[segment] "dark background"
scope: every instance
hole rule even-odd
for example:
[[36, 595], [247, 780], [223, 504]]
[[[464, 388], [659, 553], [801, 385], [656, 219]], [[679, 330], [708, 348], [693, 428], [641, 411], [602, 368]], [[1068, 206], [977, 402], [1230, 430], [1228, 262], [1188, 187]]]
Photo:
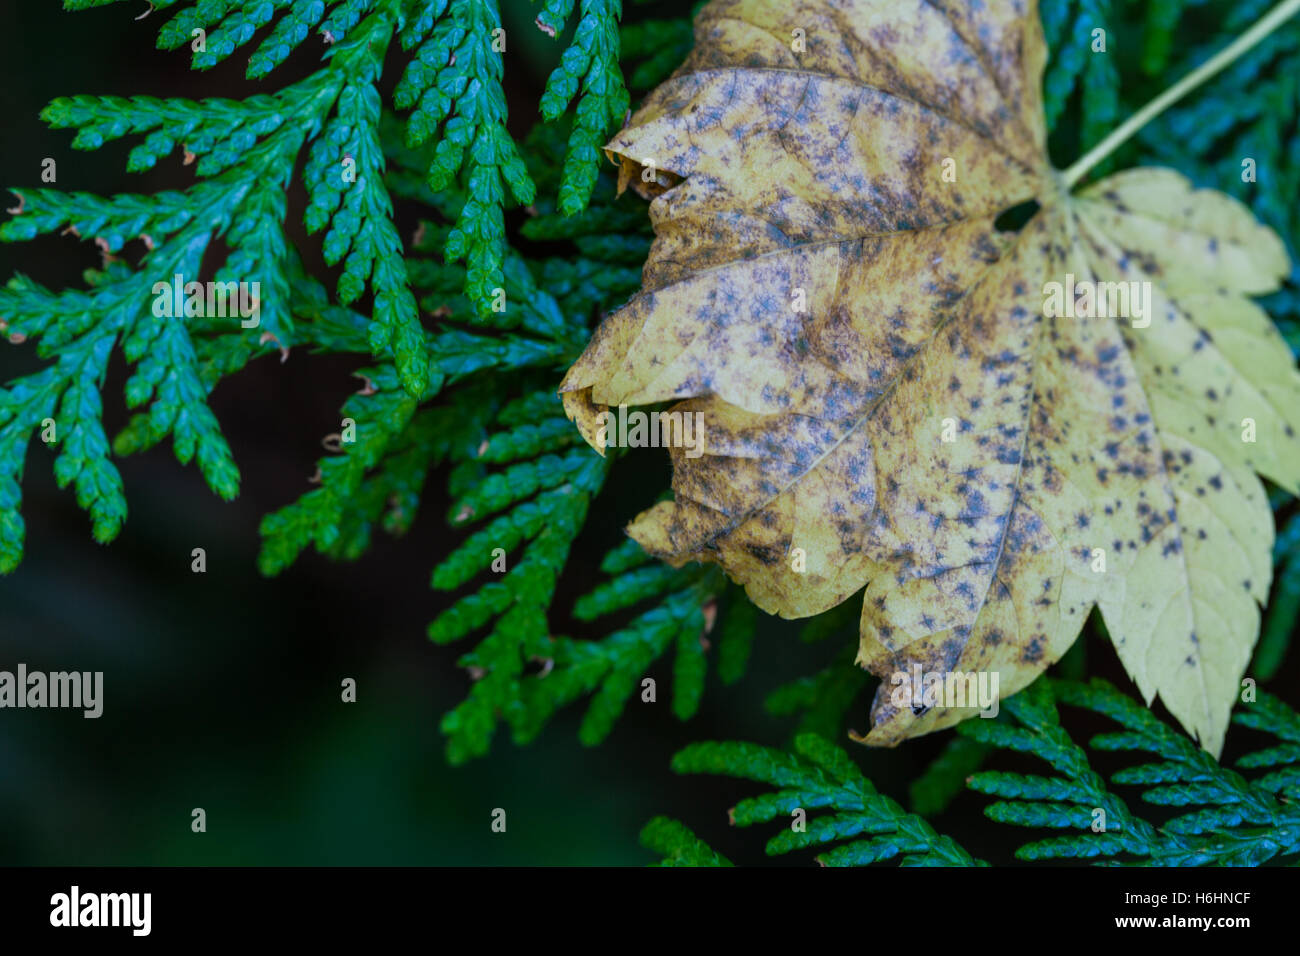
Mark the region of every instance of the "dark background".
[[[763, 621], [747, 678], [724, 689], [712, 674], [700, 714], [683, 725], [668, 710], [670, 666], [656, 665], [661, 702], [647, 706], [635, 698], [605, 744], [588, 750], [575, 739], [583, 704], [570, 708], [530, 746], [519, 749], [500, 733], [489, 757], [455, 769], [444, 759], [438, 719], [464, 697], [470, 680], [454, 663], [468, 645], [433, 646], [424, 631], [447, 599], [427, 587], [430, 569], [462, 538], [443, 521], [445, 474], [432, 476], [420, 519], [400, 541], [379, 534], [367, 556], [355, 564], [334, 564], [309, 551], [280, 578], [264, 580], [255, 569], [259, 519], [308, 490], [323, 435], [337, 430], [338, 407], [358, 382], [348, 374], [360, 361], [295, 353], [286, 364], [264, 359], [218, 386], [211, 399], [242, 472], [242, 495], [229, 505], [212, 496], [194, 468], [177, 464], [168, 444], [120, 461], [131, 512], [122, 534], [108, 547], [96, 545], [71, 493], [55, 488], [50, 449], [33, 441], [24, 482], [27, 554], [18, 572], [0, 580], [0, 669], [104, 671], [104, 714], [96, 721], [67, 710], [0, 710], [0, 864], [641, 864], [652, 859], [635, 840], [641, 825], [658, 812], [678, 817], [735, 862], [760, 862], [766, 835], [729, 829], [725, 810], [757, 786], [733, 781], [675, 777], [668, 767], [673, 752], [694, 739], [749, 739], [782, 746], [794, 725], [764, 713], [762, 697], [788, 679], [813, 672], [838, 647], [801, 645], [791, 622]], [[206, 75], [188, 69], [189, 51], [161, 52], [153, 44], [167, 10], [135, 22], [145, 0], [65, 14], [53, 0], [0, 0], [0, 34], [6, 41], [0, 72], [0, 185], [40, 186], [41, 159], [56, 158], [59, 188], [108, 194], [185, 187], [194, 177], [175, 154], [141, 177], [124, 173], [130, 137], [93, 152], [71, 151], [72, 131], [49, 131], [36, 115], [55, 96], [79, 93], [238, 97], [285, 85], [316, 67], [321, 40], [311, 35], [283, 67], [258, 84], [242, 78], [250, 46]], [[584, 633], [564, 616], [625, 524], [667, 484], [667, 464], [651, 449], [616, 470], [577, 543], [551, 621], [566, 633]], [[504, 0], [511, 123], [519, 137], [537, 119], [537, 97], [561, 46], [530, 25], [537, 9], [523, 0]], [[81, 270], [100, 264], [94, 245], [71, 236], [0, 247], [0, 279], [20, 270], [53, 288], [81, 285]], [[982, 820], [983, 798], [965, 795], [935, 824], [978, 855], [1004, 863], [1022, 836]], [[947, 740], [948, 733], [887, 752], [851, 747], [877, 786], [906, 802], [906, 786]], [[125, 422], [120, 355], [104, 388], [106, 425], [110, 438]], [[0, 381], [39, 367], [32, 345], [0, 345]], [[1129, 689], [1110, 652], [1091, 638], [1094, 669]], [[290, 235], [318, 263], [318, 242], [302, 234], [300, 202], [290, 201]], [[866, 730], [869, 695], [850, 711], [849, 726]], [[340, 681], [357, 679], [358, 703], [340, 702]], [[207, 574], [191, 574], [191, 549], [207, 551]], [[191, 809], [206, 809], [207, 833], [191, 832]], [[489, 829], [496, 806], [509, 814], [506, 834]], [[416, 211], [398, 209], [407, 236]]]

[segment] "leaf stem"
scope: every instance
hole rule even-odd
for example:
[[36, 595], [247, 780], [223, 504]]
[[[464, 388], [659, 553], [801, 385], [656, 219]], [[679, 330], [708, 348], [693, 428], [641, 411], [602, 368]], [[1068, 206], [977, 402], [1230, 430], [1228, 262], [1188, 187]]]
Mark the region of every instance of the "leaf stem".
[[1071, 188], [1095, 166], [1156, 116], [1192, 89], [1226, 67], [1271, 33], [1286, 20], [1300, 10], [1300, 0], [1282, 0], [1248, 30], [1217, 54], [1163, 92], [1113, 131], [1063, 173], [1062, 177], [1067, 189]]

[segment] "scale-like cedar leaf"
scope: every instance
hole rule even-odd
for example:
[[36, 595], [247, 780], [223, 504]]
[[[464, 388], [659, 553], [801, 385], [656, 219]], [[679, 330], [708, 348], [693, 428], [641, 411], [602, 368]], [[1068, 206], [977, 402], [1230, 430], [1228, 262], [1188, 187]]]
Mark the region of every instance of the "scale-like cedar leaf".
[[[1294, 491], [1300, 472], [1300, 383], [1283, 340], [1248, 296], [1275, 290], [1289, 266], [1281, 241], [1237, 202], [1160, 168], [1123, 172], [1072, 195], [1046, 157], [1040, 85], [1046, 50], [1033, 0], [976, 5], [959, 2], [713, 0], [697, 17], [695, 49], [606, 149], [648, 199], [656, 236], [638, 297], [606, 319], [561, 386], [568, 413], [594, 448], [604, 451], [603, 409], [684, 399], [674, 410], [703, 414], [704, 448], [673, 448], [675, 498], [639, 515], [628, 531], [650, 552], [672, 562], [717, 561], [764, 610], [791, 618], [817, 614], [865, 588], [858, 661], [883, 678], [867, 743], [887, 745], [958, 722], [975, 708], [895, 704], [891, 674], [998, 671], [1002, 697], [1016, 692], [1063, 655], [1097, 605], [1125, 666], [1149, 702], [1157, 695], [1208, 751], [1218, 754], [1270, 581], [1271, 515], [1257, 472]], [[1077, 313], [1109, 306], [1109, 317], [1046, 317], [1048, 284], [1072, 278]], [[1116, 299], [1083, 291], [1096, 282], [1148, 282], [1149, 310], [1136, 297], [1120, 319]], [[1040, 208], [1016, 234], [994, 228], [998, 214], [1032, 200]]]

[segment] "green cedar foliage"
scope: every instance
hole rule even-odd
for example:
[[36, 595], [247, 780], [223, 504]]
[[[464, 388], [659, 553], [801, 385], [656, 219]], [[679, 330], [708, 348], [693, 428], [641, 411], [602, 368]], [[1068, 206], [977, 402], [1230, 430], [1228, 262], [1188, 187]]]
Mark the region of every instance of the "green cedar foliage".
[[904, 866], [971, 866], [979, 863], [948, 837], [938, 834], [923, 818], [907, 812], [889, 797], [877, 792], [845, 751], [813, 733], [797, 736], [791, 752], [740, 742], [701, 742], [685, 748], [672, 759], [675, 772], [720, 774], [763, 783], [778, 789], [739, 802], [728, 814], [733, 825], [744, 827], [780, 819], [785, 825], [767, 842], [766, 853], [774, 855], [838, 844], [817, 855], [817, 862], [827, 866], [857, 866], [896, 859]]
[[[247, 47], [249, 79], [267, 76], [313, 31], [325, 64], [307, 78], [268, 95], [198, 101], [140, 96], [73, 96], [54, 101], [41, 115], [53, 128], [76, 129], [73, 149], [94, 149], [125, 135], [143, 140], [129, 153], [128, 171], [143, 171], [178, 152], [195, 167], [196, 184], [183, 192], [99, 197], [50, 189], [17, 189], [16, 215], [0, 227], [0, 240], [15, 241], [57, 231], [97, 243], [106, 258], [89, 291], [52, 292], [19, 275], [0, 291], [0, 315], [12, 342], [35, 340], [46, 369], [8, 384], [0, 396], [0, 571], [17, 566], [23, 541], [20, 486], [26, 443], [43, 420], [54, 419], [63, 435], [55, 465], [59, 484], [73, 484], [101, 542], [113, 539], [126, 515], [125, 495], [102, 428], [99, 383], [114, 347], [136, 366], [125, 393], [128, 407], [145, 409], [113, 446], [122, 455], [171, 437], [181, 463], [195, 459], [212, 490], [228, 500], [238, 493], [239, 473], [205, 398], [216, 382], [258, 356], [297, 346], [333, 348], [294, 310], [317, 305], [298, 296], [296, 252], [285, 238], [286, 190], [305, 151], [306, 229], [322, 236], [325, 263], [341, 266], [334, 302], [348, 307], [370, 292], [369, 320], [345, 346], [393, 363], [402, 389], [415, 401], [427, 400], [441, 384], [445, 355], [430, 352], [386, 182], [380, 79], [390, 44], [415, 51], [396, 85], [395, 106], [412, 110], [403, 127], [407, 148], [435, 142], [421, 171], [429, 190], [455, 194], [456, 213], [438, 248], [446, 266], [462, 260], [461, 287], [477, 318], [488, 319], [501, 291], [510, 294], [503, 213], [507, 198], [530, 204], [537, 188], [506, 125], [496, 0], [351, 0], [330, 4], [314, 0], [204, 0], [192, 6], [160, 0], [152, 12], [169, 15], [157, 37], [162, 50], [191, 46], [194, 68], [207, 69]], [[560, 191], [568, 211], [577, 211], [590, 193], [599, 157], [589, 143], [614, 127], [628, 105], [618, 68], [617, 1], [585, 5], [567, 67], [586, 67]], [[164, 322], [149, 312], [154, 282], [180, 273], [188, 283], [214, 271], [213, 279], [259, 283], [260, 326], [255, 332], [211, 319]], [[546, 89], [547, 110], [562, 112], [569, 75], [559, 70]], [[398, 399], [375, 399], [371, 413], [384, 412], [394, 427], [405, 414]], [[146, 250], [134, 269], [120, 253], [137, 238]], [[214, 263], [209, 250], [220, 239], [230, 250], [224, 263]], [[379, 445], [369, 440], [360, 467], [372, 467]], [[546, 13], [553, 26], [568, 16], [562, 4]], [[101, 5], [90, 0], [68, 0], [69, 10]], [[473, 339], [447, 340], [465, 350]]]
[[678, 821], [663, 817], [656, 817], [644, 827], [641, 834], [641, 843], [648, 849], [664, 857], [658, 866], [728, 867], [732, 865], [727, 859], [714, 851], [705, 844], [690, 830]]
[[[1150, 710], [1099, 679], [1089, 683], [1040, 681], [1007, 702], [1010, 721], [969, 721], [962, 732], [978, 742], [1036, 756], [1055, 772], [1049, 777], [992, 770], [972, 775], [970, 788], [1002, 799], [986, 807], [986, 815], [1000, 823], [1074, 831], [1021, 846], [1016, 855], [1025, 860], [1078, 858], [1159, 865], [1254, 865], [1300, 854], [1300, 810], [1295, 803], [1300, 777], [1300, 715], [1265, 692], [1234, 715], [1235, 724], [1274, 735], [1277, 744], [1247, 754], [1237, 762], [1242, 769], [1270, 771], [1249, 779], [1219, 764], [1184, 735], [1158, 720]], [[1139, 787], [1145, 804], [1176, 809], [1176, 814], [1157, 825], [1134, 812], [1089, 765], [1086, 754], [1062, 729], [1055, 703], [1059, 702], [1093, 711], [1120, 725], [1120, 730], [1093, 737], [1089, 744], [1094, 750], [1149, 755], [1111, 776], [1112, 784]]]
[[[1295, 862], [1300, 850], [1300, 714], [1264, 692], [1234, 715], [1236, 725], [1272, 735], [1274, 742], [1239, 759], [1236, 766], [1253, 774], [1250, 779], [1218, 763], [1184, 734], [1160, 721], [1149, 709], [1100, 680], [1084, 683], [1043, 678], [1004, 702], [999, 718], [966, 720], [945, 752], [913, 789], [914, 802], [931, 814], [949, 802], [958, 775], [972, 791], [998, 798], [984, 809], [986, 816], [999, 823], [1064, 834], [1032, 841], [1015, 851], [1025, 861], [1077, 859], [1104, 864], [1201, 866], [1256, 865], [1275, 860]], [[961, 846], [874, 789], [847, 754], [818, 735], [799, 735], [790, 753], [749, 743], [695, 743], [672, 759], [676, 772], [723, 774], [779, 788], [740, 802], [728, 815], [737, 827], [782, 820], [782, 829], [766, 843], [769, 856], [823, 847], [816, 860], [824, 865], [864, 865], [895, 860], [902, 865], [977, 865]], [[1092, 750], [1131, 755], [1131, 763], [1106, 780], [1091, 767], [1085, 750], [1071, 738], [1060, 722], [1057, 702], [1095, 712], [1120, 728], [1091, 738]], [[1052, 772], [1048, 775], [997, 770], [971, 771], [1001, 750], [1037, 758]], [[646, 845], [660, 854], [703, 860], [708, 851], [684, 830]], [[1140, 800], [1156, 808], [1173, 808], [1159, 824], [1135, 812], [1111, 785], [1140, 789]], [[791, 815], [801, 808], [808, 816], [802, 829]], [[662, 819], [654, 824], [661, 835], [674, 833]]]
[[[612, 579], [574, 609], [581, 622], [641, 604], [640, 614], [598, 642], [553, 635], [548, 620], [557, 581], [611, 464], [580, 446], [553, 390], [558, 376], [584, 347], [593, 320], [637, 290], [651, 235], [643, 207], [630, 196], [618, 201], [600, 149], [630, 107], [619, 61], [634, 63], [642, 90], [661, 81], [690, 46], [689, 21], [645, 21], [629, 29], [630, 50], [623, 54], [620, 0], [551, 0], [537, 9], [536, 26], [564, 49], [540, 97], [541, 123], [519, 143], [509, 134], [503, 80], [508, 44], [496, 0], [202, 0], [194, 4], [161, 0], [152, 9], [160, 49], [187, 52], [201, 71], [243, 52], [248, 79], [267, 78], [301, 45], [321, 55], [322, 65], [305, 79], [240, 100], [75, 95], [57, 100], [42, 113], [50, 126], [75, 130], [74, 149], [95, 149], [122, 136], [137, 139], [126, 166], [135, 173], [169, 160], [192, 166], [197, 181], [188, 190], [107, 198], [24, 187], [0, 238], [12, 242], [58, 232], [98, 244], [105, 266], [86, 276], [89, 289], [52, 292], [19, 275], [0, 291], [0, 315], [12, 342], [34, 341], [47, 366], [0, 389], [0, 570], [12, 570], [22, 554], [21, 480], [27, 446], [49, 418], [57, 423], [55, 471], [61, 485], [73, 484], [100, 542], [113, 539], [126, 516], [125, 495], [101, 421], [100, 385], [114, 347], [136, 366], [126, 386], [126, 406], [140, 410], [110, 446], [123, 456], [171, 439], [181, 463], [196, 459], [210, 486], [227, 500], [238, 493], [239, 473], [206, 397], [219, 382], [257, 358], [287, 357], [291, 350], [368, 355], [307, 493], [263, 519], [260, 570], [271, 576], [289, 567], [306, 547], [341, 561], [362, 557], [379, 529], [398, 536], [412, 525], [431, 472], [445, 473], [452, 504], [446, 521], [468, 535], [432, 570], [431, 586], [456, 598], [428, 627], [431, 640], [448, 643], [479, 635], [459, 661], [475, 679], [466, 700], [442, 722], [453, 762], [484, 753], [502, 721], [518, 742], [533, 738], [557, 709], [585, 695], [593, 697], [580, 736], [593, 744], [608, 734], [650, 661], [673, 657], [672, 711], [685, 720], [697, 710], [705, 681], [705, 652], [724, 583], [717, 573], [662, 573], [622, 547], [605, 563]], [[166, 319], [151, 314], [153, 283], [177, 275], [259, 283], [260, 326], [246, 330], [234, 317]], [[338, 276], [330, 288], [307, 273], [286, 234], [286, 192], [297, 174], [306, 188], [305, 226]], [[722, 644], [728, 680], [740, 677], [752, 633], [731, 628]], [[507, 243], [505, 221], [510, 204], [528, 206], [517, 242], [560, 254], [526, 257]], [[413, 237], [398, 236], [393, 203], [416, 203], [427, 215]], [[393, 102], [386, 107], [378, 90], [395, 62]], [[143, 255], [124, 253], [138, 239]]]

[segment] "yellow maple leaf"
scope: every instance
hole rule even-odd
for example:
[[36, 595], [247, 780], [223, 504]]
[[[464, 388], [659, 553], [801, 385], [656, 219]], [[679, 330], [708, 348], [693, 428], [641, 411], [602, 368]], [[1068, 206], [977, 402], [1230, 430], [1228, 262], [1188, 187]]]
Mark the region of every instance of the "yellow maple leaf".
[[[1156, 697], [1216, 756], [1254, 644], [1271, 574], [1272, 518], [1258, 472], [1293, 492], [1300, 473], [1300, 383], [1284, 341], [1249, 296], [1274, 290], [1290, 268], [1282, 243], [1238, 202], [1161, 168], [1121, 172], [1075, 194], [1047, 159], [1040, 85], [1046, 50], [1033, 0], [976, 5], [953, 1], [713, 0], [697, 17], [695, 51], [606, 148], [628, 181], [647, 197], [656, 234], [639, 295], [605, 320], [560, 387], [567, 411], [590, 443], [604, 453], [606, 408], [682, 400], [672, 411], [702, 415], [703, 449], [673, 448], [675, 498], [641, 514], [628, 530], [648, 551], [671, 562], [717, 561], [760, 608], [788, 618], [818, 614], [864, 589], [858, 662], [882, 677], [867, 743], [889, 744], [959, 722], [976, 709], [898, 696], [913, 674], [996, 674], [1002, 697], [1021, 689], [1066, 652], [1097, 606], [1125, 667], [1149, 702]], [[1028, 200], [1039, 209], [1018, 232], [998, 231], [994, 219]]]

